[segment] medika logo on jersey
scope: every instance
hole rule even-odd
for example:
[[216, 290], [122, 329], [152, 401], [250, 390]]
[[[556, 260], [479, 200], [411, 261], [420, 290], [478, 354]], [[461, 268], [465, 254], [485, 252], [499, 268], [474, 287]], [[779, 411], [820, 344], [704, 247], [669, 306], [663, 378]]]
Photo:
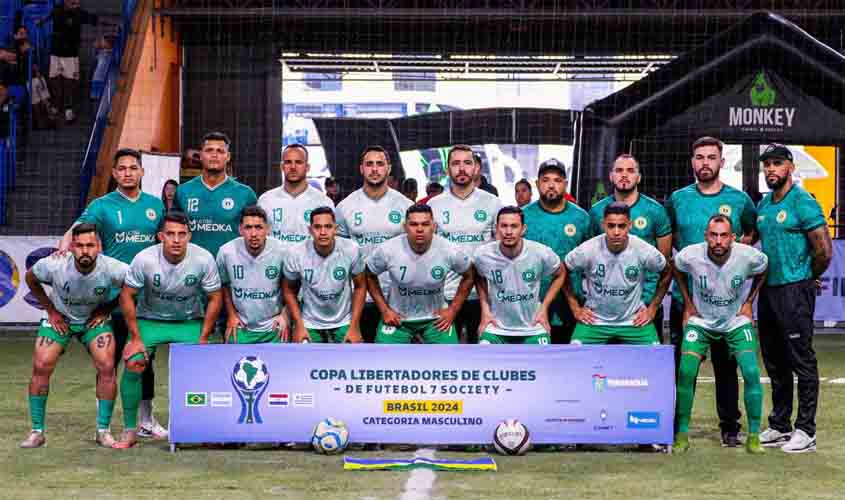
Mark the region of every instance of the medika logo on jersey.
[[192, 219], [190, 222], [190, 228], [192, 232], [200, 231], [205, 232], [231, 232], [233, 227], [229, 224], [223, 224], [211, 222], [207, 220], [200, 220]]
[[155, 235], [151, 234], [144, 234], [137, 231], [126, 231], [122, 232], [114, 233], [114, 239], [116, 243], [130, 243], [151, 244], [155, 244]]
[[602, 392], [606, 389], [647, 389], [649, 385], [648, 379], [644, 377], [638, 378], [621, 378], [611, 377], [601, 374], [593, 374], [592, 378], [594, 391], [597, 392]]

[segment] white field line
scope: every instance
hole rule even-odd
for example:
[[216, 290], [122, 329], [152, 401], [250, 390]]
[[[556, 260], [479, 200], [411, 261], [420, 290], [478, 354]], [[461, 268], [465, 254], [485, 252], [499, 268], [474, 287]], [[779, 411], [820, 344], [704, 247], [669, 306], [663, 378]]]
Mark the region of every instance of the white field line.
[[[436, 476], [435, 471], [428, 469], [419, 468], [411, 471], [409, 476], [405, 484], [400, 500], [430, 500]], [[428, 448], [418, 449], [415, 454], [415, 458], [421, 458], [434, 459], [434, 450]]]

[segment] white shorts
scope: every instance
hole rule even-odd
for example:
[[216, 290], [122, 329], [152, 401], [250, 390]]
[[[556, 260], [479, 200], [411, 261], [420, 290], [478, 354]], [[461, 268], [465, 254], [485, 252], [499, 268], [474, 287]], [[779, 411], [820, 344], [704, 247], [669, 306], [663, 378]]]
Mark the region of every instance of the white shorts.
[[61, 76], [67, 79], [79, 80], [79, 57], [59, 57], [50, 55], [50, 59], [49, 78], [55, 78]]

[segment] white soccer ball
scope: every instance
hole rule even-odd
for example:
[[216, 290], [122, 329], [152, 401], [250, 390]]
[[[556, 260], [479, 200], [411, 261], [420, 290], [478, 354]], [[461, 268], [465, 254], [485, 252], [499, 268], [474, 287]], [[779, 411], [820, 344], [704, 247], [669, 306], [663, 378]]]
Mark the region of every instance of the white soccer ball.
[[312, 438], [312, 445], [316, 452], [323, 454], [335, 454], [343, 452], [347, 446], [349, 441], [349, 432], [345, 423], [332, 417], [328, 417], [320, 421], [314, 428]]
[[248, 391], [256, 391], [265, 385], [269, 377], [269, 374], [266, 366], [260, 358], [253, 356], [242, 357], [236, 364], [233, 373], [233, 378], [237, 386], [243, 390]]
[[494, 447], [500, 454], [507, 455], [523, 455], [528, 451], [531, 445], [529, 431], [522, 423], [515, 419], [507, 419], [499, 424], [496, 428], [494, 433], [493, 442]]

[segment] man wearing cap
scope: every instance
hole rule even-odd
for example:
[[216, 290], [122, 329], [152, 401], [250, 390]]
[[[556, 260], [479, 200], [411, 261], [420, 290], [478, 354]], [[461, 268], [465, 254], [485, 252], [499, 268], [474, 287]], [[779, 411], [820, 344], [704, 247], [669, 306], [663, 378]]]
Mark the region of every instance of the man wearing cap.
[[[525, 239], [539, 242], [551, 248], [563, 261], [567, 254], [590, 237], [590, 217], [588, 213], [567, 198], [567, 177], [565, 165], [557, 159], [549, 159], [539, 165], [536, 185], [540, 196], [538, 201], [529, 204], [523, 208], [526, 227]], [[563, 295], [559, 295], [552, 303], [550, 309], [551, 338], [553, 343], [568, 343], [575, 327], [575, 319], [569, 306]], [[580, 294], [581, 286], [581, 276], [579, 272], [566, 277], [573, 282], [571, 288]], [[546, 279], [541, 283], [540, 296], [544, 297], [552, 280]]]
[[[609, 178], [613, 188], [613, 193], [594, 204], [590, 211], [592, 235], [596, 236], [604, 233], [603, 221], [605, 208], [615, 201], [624, 203], [630, 207], [630, 234], [637, 236], [659, 250], [670, 263], [672, 255], [672, 227], [664, 207], [654, 199], [638, 192], [638, 188], [641, 178], [640, 167], [636, 158], [629, 154], [621, 154], [616, 158], [610, 171]], [[650, 304], [657, 288], [658, 274], [648, 273], [643, 287], [642, 300], [644, 305]], [[658, 304], [653, 322], [659, 339], [663, 342], [663, 329], [664, 313], [662, 304]]]
[[[759, 158], [770, 192], [759, 202], [757, 222], [762, 248], [769, 260], [769, 272], [759, 298], [758, 313], [762, 357], [771, 382], [773, 407], [769, 417], [769, 427], [760, 436], [762, 446], [779, 447], [788, 454], [816, 451], [816, 429], [815, 420], [819, 391], [819, 377], [816, 356], [812, 343], [814, 311], [819, 279], [828, 267], [832, 258], [832, 243], [823, 213], [818, 203], [807, 191], [793, 183], [792, 177], [795, 167], [791, 151], [781, 144], [770, 144]], [[798, 411], [793, 431], [792, 419], [793, 399], [793, 374], [797, 377]]]
[[[696, 182], [672, 193], [666, 204], [666, 209], [673, 227], [673, 246], [679, 252], [690, 245], [704, 242], [708, 221], [713, 215], [720, 214], [730, 219], [732, 228], [739, 242], [752, 245], [756, 238], [755, 226], [756, 210], [752, 201], [747, 194], [721, 182], [719, 174], [724, 163], [722, 142], [714, 137], [705, 136], [696, 140], [691, 147], [691, 165]], [[738, 436], [740, 428], [739, 391], [736, 361], [730, 356], [728, 344], [723, 340], [711, 344], [710, 351], [716, 386], [716, 399], [723, 447], [736, 447], [740, 445]], [[692, 314], [692, 308], [686, 308], [678, 286], [674, 286], [670, 316], [670, 339], [675, 348], [676, 368], [679, 366], [684, 320]]]

